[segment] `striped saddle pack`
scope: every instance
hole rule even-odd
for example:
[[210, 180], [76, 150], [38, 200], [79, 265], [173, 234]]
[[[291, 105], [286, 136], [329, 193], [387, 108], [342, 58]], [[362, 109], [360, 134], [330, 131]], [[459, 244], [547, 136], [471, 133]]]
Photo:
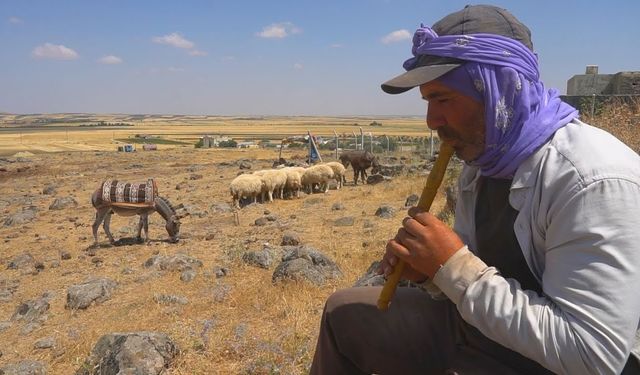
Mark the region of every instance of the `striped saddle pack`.
[[107, 180], [102, 183], [102, 199], [104, 202], [123, 203], [133, 203], [141, 205], [153, 205], [154, 200], [158, 195], [157, 185], [153, 179], [149, 179], [145, 183], [139, 184], [135, 184], [114, 180]]

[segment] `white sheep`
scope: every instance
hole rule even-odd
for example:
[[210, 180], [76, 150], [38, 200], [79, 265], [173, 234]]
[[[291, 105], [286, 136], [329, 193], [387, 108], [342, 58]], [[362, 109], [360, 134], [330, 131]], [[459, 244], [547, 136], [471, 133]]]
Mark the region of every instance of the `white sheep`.
[[331, 161], [333, 162], [329, 162], [323, 163], [326, 165], [332, 168], [337, 185], [337, 189], [339, 189], [343, 187], [344, 177], [346, 169], [342, 163], [335, 161]]
[[241, 174], [232, 180], [230, 184], [230, 190], [232, 197], [234, 207], [240, 208], [240, 200], [244, 197], [253, 199], [253, 203], [256, 203], [257, 197], [263, 190], [264, 183], [259, 176], [248, 174]]
[[263, 186], [262, 197], [263, 203], [265, 200], [265, 194], [268, 195], [269, 202], [273, 202], [274, 192], [276, 197], [283, 198], [283, 193], [287, 180], [287, 174], [283, 170], [273, 169], [263, 170], [254, 172], [253, 174], [259, 176], [262, 180], [264, 184]]
[[281, 169], [287, 174], [287, 180], [285, 185], [285, 189], [287, 193], [295, 194], [296, 197], [299, 198], [299, 193], [302, 186], [301, 179], [305, 169], [304, 167], [286, 167]]
[[313, 184], [319, 184], [322, 191], [326, 193], [328, 190], [328, 181], [334, 178], [334, 173], [331, 167], [326, 165], [320, 164], [305, 169], [301, 181], [303, 186], [308, 193], [313, 193]]

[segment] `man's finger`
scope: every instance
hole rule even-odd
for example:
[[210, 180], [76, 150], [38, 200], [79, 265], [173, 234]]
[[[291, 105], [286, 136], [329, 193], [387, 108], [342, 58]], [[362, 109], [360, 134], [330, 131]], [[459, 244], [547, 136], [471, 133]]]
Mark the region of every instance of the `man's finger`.
[[391, 251], [394, 254], [400, 259], [404, 259], [410, 256], [410, 254], [409, 250], [398, 241], [396, 240], [390, 240], [387, 244], [387, 250]]

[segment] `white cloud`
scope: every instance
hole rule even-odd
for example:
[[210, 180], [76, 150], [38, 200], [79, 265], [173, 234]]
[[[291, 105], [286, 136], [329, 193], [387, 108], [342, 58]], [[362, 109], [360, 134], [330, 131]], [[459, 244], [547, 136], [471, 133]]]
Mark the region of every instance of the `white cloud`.
[[380, 39], [383, 44], [387, 44], [399, 42], [412, 39], [412, 35], [409, 31], [405, 29], [400, 29], [402, 30], [397, 30], [392, 32]]
[[8, 21], [11, 24], [19, 24], [23, 23], [22, 19], [21, 19], [17, 17], [13, 17], [13, 16], [9, 18]]
[[49, 43], [45, 43], [45, 44], [35, 47], [31, 53], [34, 58], [42, 59], [65, 60], [71, 60], [79, 58], [77, 52], [63, 45], [57, 45]]
[[343, 48], [344, 46], [343, 44], [337, 43], [333, 43], [335, 44], [331, 44], [330, 47], [331, 48]]
[[156, 43], [169, 45], [177, 48], [188, 49], [192, 49], [195, 45], [194, 43], [184, 38], [178, 33], [173, 33], [171, 34], [159, 37], [155, 37], [151, 40]]
[[166, 71], [174, 73], [177, 72], [184, 72], [185, 70], [184, 68], [176, 67], [170, 67], [166, 69], [168, 70]]
[[195, 49], [191, 50], [187, 53], [191, 56], [206, 56], [207, 54], [207, 52]]
[[124, 61], [120, 58], [116, 56], [110, 55], [102, 57], [98, 61], [99, 63], [109, 65], [119, 64], [123, 62]]
[[295, 63], [293, 66], [294, 69], [297, 70], [301, 70], [303, 69], [303, 65], [300, 63]]
[[256, 33], [257, 36], [264, 38], [284, 38], [291, 35], [296, 34], [301, 32], [302, 30], [289, 22], [285, 22], [281, 23], [275, 23], [267, 26], [263, 28], [261, 32]]

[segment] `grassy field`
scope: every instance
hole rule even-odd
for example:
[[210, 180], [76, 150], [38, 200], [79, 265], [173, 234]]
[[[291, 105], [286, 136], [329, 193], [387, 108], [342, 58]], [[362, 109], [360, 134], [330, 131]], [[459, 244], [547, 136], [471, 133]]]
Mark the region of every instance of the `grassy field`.
[[[334, 137], [334, 130], [339, 136], [352, 137], [354, 132], [360, 135], [360, 128], [365, 133], [371, 133], [375, 136], [381, 135], [418, 137], [426, 135], [426, 125], [423, 117], [387, 117], [383, 118], [353, 117], [243, 117], [193, 116], [113, 115], [71, 114], [41, 115], [18, 115], [0, 114], [0, 155], [9, 155], [22, 151], [34, 153], [64, 151], [112, 151], [125, 140], [132, 144], [137, 134], [143, 134], [162, 139], [158, 148], [191, 147], [205, 134], [229, 136], [239, 140], [254, 139], [267, 139], [278, 141], [287, 136], [305, 135], [308, 131], [324, 137]], [[100, 127], [99, 122], [110, 124], [122, 123], [129, 126], [104, 125]], [[172, 141], [180, 142], [184, 145], [168, 144]], [[375, 122], [383, 126], [369, 126]]]

